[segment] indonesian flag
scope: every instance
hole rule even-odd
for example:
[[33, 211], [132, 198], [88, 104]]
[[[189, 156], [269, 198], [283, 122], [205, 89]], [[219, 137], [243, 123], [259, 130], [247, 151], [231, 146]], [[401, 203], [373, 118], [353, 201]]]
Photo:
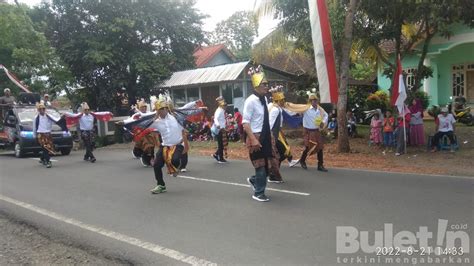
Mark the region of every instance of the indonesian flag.
[[314, 49], [316, 69], [318, 78], [321, 103], [337, 103], [338, 91], [337, 79], [334, 56], [334, 51], [332, 43], [331, 32], [328, 13], [325, 0], [308, 0], [313, 43]]
[[19, 87], [24, 91], [28, 93], [32, 93], [31, 92], [26, 85], [22, 84], [20, 80], [4, 66], [0, 64], [0, 69], [3, 69], [7, 76], [13, 83]]
[[403, 77], [403, 73], [400, 58], [398, 55], [397, 62], [397, 67], [394, 75], [391, 99], [391, 103], [392, 105], [397, 107], [399, 113], [402, 113], [404, 109], [405, 103], [405, 101], [407, 97], [406, 89]]

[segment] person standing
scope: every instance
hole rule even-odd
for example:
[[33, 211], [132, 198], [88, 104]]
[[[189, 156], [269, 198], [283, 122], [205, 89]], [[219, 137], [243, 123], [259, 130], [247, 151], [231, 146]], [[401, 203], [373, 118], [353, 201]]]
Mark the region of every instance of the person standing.
[[382, 134], [383, 118], [381, 115], [382, 113], [376, 112], [373, 116], [371, 120], [370, 127], [370, 139], [371, 143], [376, 145], [378, 146], [383, 142], [382, 138]]
[[391, 152], [393, 145], [393, 133], [395, 122], [395, 120], [390, 110], [387, 110], [385, 114], [384, 122], [383, 127], [383, 136], [385, 149]]
[[409, 109], [411, 113], [410, 128], [410, 135], [409, 139], [410, 141], [410, 145], [415, 146], [424, 145], [425, 143], [424, 133], [423, 118], [423, 107], [420, 99], [413, 99], [412, 104], [409, 108]]
[[43, 102], [39, 102], [41, 103], [37, 103], [37, 109], [38, 113], [34, 120], [33, 128], [33, 132], [35, 137], [40, 145], [42, 149], [40, 159], [40, 163], [44, 165], [48, 168], [52, 168], [52, 164], [50, 160], [50, 154], [52, 155], [56, 154], [51, 133], [53, 123], [58, 124], [63, 131], [68, 131], [64, 118], [56, 119], [52, 117], [46, 113], [46, 107]]
[[43, 103], [44, 101], [45, 106], [51, 106], [51, 103], [49, 98], [49, 94], [45, 93], [47, 94], [44, 94], [43, 99]]
[[308, 98], [311, 106], [303, 115], [303, 129], [305, 148], [302, 155], [300, 159], [300, 163], [303, 169], [307, 169], [306, 161], [307, 157], [317, 152], [318, 165], [317, 169], [318, 171], [327, 172], [328, 170], [324, 167], [323, 152], [324, 144], [322, 136], [320, 130], [326, 129], [328, 122], [328, 115], [326, 111], [319, 105], [319, 100], [315, 93], [309, 93]]
[[0, 97], [0, 104], [8, 105], [12, 105], [16, 104], [16, 100], [14, 96], [11, 95], [11, 90], [9, 88], [5, 88], [4, 91], [4, 96], [2, 97]]
[[240, 113], [238, 108], [234, 108], [234, 117], [236, 124], [237, 122], [239, 138], [242, 142], [246, 142], [245, 141], [243, 138], [243, 132], [242, 119], [242, 114]]
[[396, 132], [397, 138], [397, 143], [395, 156], [399, 156], [405, 153], [406, 151], [406, 143], [407, 141], [406, 136], [409, 136], [410, 132], [410, 130], [409, 126], [411, 118], [411, 114], [409, 110], [405, 104], [403, 113], [405, 114], [405, 119], [403, 119], [403, 114], [398, 113], [400, 114], [399, 115], [397, 119], [397, 123], [398, 125], [396, 130], [398, 131]]
[[155, 180], [156, 180], [157, 184], [151, 191], [152, 194], [157, 194], [166, 192], [166, 186], [163, 178], [162, 167], [166, 164], [169, 174], [176, 176], [180, 170], [183, 154], [188, 152], [189, 146], [186, 136], [185, 129], [180, 125], [175, 117], [169, 113], [169, 105], [166, 101], [160, 100], [156, 102], [155, 107], [157, 114], [156, 120], [149, 127], [159, 132], [162, 140], [155, 156], [155, 160], [153, 164]]
[[84, 161], [90, 161], [91, 163], [95, 163], [96, 159], [92, 152], [94, 147], [94, 141], [95, 137], [94, 128], [95, 118], [90, 112], [90, 108], [86, 101], [81, 104], [82, 115], [79, 119], [79, 125], [78, 130], [83, 141], [86, 151], [84, 157]]
[[227, 157], [227, 148], [228, 142], [227, 138], [226, 123], [225, 108], [227, 104], [222, 96], [215, 99], [218, 104], [218, 106], [214, 114], [214, 127], [218, 129], [218, 133], [216, 137], [218, 146], [216, 152], [212, 155], [217, 161], [219, 163], [224, 163], [228, 162], [224, 159]]
[[250, 67], [249, 72], [254, 89], [254, 93], [245, 100], [243, 112], [243, 127], [246, 134], [246, 144], [249, 151], [249, 156], [256, 173], [247, 180], [254, 192], [252, 198], [257, 201], [264, 202], [270, 201], [265, 194], [265, 190], [267, 183], [267, 176], [272, 171], [278, 171], [278, 162], [279, 158], [271, 131], [269, 119], [268, 104], [265, 96], [269, 90], [268, 82], [265, 77], [264, 73], [260, 65], [255, 69]]

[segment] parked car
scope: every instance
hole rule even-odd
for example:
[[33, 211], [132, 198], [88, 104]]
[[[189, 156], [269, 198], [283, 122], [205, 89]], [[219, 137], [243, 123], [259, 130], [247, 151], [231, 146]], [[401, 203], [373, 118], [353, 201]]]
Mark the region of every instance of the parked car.
[[[36, 105], [14, 105], [12, 106], [0, 106], [1, 111], [0, 120], [0, 148], [9, 149], [13, 149], [16, 157], [20, 158], [29, 153], [39, 153], [42, 149], [33, 133], [33, 123], [37, 113]], [[53, 123], [52, 134], [53, 140], [56, 150], [60, 151], [62, 155], [69, 155], [73, 146], [73, 139], [69, 131], [63, 131], [60, 127]], [[47, 106], [47, 113], [54, 117], [60, 117], [60, 113], [53, 108]]]

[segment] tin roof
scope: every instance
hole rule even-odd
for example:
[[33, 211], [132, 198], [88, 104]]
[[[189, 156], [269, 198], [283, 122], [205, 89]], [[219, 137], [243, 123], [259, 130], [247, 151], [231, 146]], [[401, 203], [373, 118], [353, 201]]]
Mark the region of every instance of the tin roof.
[[211, 67], [194, 69], [190, 70], [175, 72], [169, 79], [165, 81], [159, 86], [164, 88], [171, 87], [183, 86], [210, 83], [236, 80], [249, 63], [249, 60], [244, 62], [234, 63]]

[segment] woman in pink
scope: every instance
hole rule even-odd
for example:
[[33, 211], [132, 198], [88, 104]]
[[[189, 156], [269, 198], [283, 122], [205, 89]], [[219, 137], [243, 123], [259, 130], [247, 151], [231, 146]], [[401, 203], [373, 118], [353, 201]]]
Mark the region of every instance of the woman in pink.
[[377, 113], [372, 117], [371, 121], [371, 125], [370, 123], [371, 128], [370, 139], [373, 144], [380, 145], [382, 142], [382, 131], [383, 121], [379, 113]]
[[425, 144], [424, 136], [423, 115], [423, 109], [422, 104], [420, 99], [413, 99], [411, 106], [409, 107], [410, 113], [411, 111], [410, 130], [409, 141], [410, 145], [414, 146], [423, 145]]

